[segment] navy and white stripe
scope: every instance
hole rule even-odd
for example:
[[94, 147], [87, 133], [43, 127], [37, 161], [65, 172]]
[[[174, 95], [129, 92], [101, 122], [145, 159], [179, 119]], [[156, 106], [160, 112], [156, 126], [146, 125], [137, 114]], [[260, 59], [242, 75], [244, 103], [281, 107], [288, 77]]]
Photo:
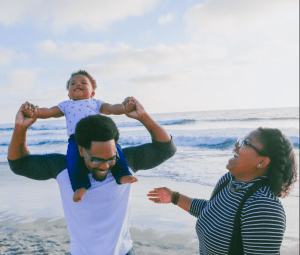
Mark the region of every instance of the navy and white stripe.
[[[224, 188], [210, 201], [199, 199], [193, 199], [190, 209], [190, 213], [198, 218], [196, 225], [196, 230], [199, 240], [199, 244], [200, 254], [207, 255], [228, 254], [231, 239], [233, 231], [234, 219], [239, 205], [247, 189], [256, 182], [266, 177], [264, 176], [246, 183], [244, 182], [237, 182], [231, 174], [227, 172], [219, 181], [215, 189], [225, 181], [230, 179], [230, 183]], [[286, 223], [286, 219], [284, 210], [279, 200], [272, 192], [268, 186], [261, 188], [248, 198], [242, 210], [241, 219], [241, 230], [244, 250], [244, 254], [279, 254]]]

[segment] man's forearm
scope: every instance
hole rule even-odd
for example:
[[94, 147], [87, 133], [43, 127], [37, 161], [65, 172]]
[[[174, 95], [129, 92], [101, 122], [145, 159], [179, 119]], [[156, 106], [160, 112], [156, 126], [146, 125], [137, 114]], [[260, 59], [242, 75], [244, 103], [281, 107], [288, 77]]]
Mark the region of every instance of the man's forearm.
[[151, 135], [152, 139], [153, 139], [159, 142], [167, 142], [171, 140], [171, 137], [167, 131], [156, 122], [153, 120], [149, 114], [145, 112], [142, 116], [137, 119], [144, 125]]
[[8, 149], [8, 158], [9, 160], [13, 160], [18, 159], [26, 155], [29, 151], [26, 144], [26, 138], [27, 128], [21, 127], [20, 126], [16, 124], [14, 130], [12, 137], [11, 142]]

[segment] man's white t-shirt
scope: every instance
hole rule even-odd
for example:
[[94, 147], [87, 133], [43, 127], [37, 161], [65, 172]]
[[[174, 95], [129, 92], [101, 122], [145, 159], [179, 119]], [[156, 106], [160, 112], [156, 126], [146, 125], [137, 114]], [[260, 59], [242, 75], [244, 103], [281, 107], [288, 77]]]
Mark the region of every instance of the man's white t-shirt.
[[88, 175], [91, 183], [91, 188], [88, 189], [81, 202], [77, 203], [73, 203], [73, 191], [70, 182], [67, 170], [65, 169], [56, 177], [59, 187], [68, 230], [71, 238], [70, 253], [73, 255], [125, 255], [132, 247], [132, 242], [130, 238], [129, 229], [131, 190], [131, 184], [118, 185], [109, 170], [107, 177], [104, 181], [100, 182], [93, 179], [91, 174]]
[[96, 99], [85, 99], [83, 100], [70, 100], [64, 101], [58, 104], [58, 106], [63, 113], [64, 113], [66, 120], [67, 131], [67, 135], [69, 136], [75, 133], [75, 128], [78, 122], [82, 119], [91, 115], [95, 115], [100, 113], [100, 110], [101, 106], [104, 102], [100, 100]]

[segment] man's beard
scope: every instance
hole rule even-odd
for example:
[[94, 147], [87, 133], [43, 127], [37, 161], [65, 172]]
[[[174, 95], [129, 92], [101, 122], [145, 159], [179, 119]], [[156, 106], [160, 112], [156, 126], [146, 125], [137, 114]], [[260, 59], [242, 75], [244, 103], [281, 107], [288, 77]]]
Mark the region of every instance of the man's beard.
[[109, 171], [111, 170], [113, 166], [110, 166], [108, 170], [103, 171], [103, 172], [107, 171], [107, 173], [105, 175], [101, 176], [97, 175], [97, 172], [100, 172], [98, 168], [94, 168], [90, 169], [90, 171], [92, 175], [93, 179], [95, 179], [97, 181], [101, 182], [105, 180], [107, 176], [108, 172]]

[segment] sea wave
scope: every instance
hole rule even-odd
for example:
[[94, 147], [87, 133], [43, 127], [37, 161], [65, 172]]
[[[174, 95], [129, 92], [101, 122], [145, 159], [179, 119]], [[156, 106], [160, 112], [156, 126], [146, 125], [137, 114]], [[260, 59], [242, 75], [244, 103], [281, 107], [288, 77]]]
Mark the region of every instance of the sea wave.
[[[33, 126], [29, 127], [29, 130], [39, 131], [48, 130], [62, 130], [67, 128], [65, 126], [51, 125], [42, 125], [40, 126]], [[0, 128], [0, 131], [13, 131], [14, 129], [14, 127], [3, 127], [5, 128]]]
[[208, 149], [226, 149], [230, 147], [236, 142], [237, 138], [232, 137], [228, 138], [224, 137], [220, 137], [216, 138], [212, 137], [198, 137], [188, 136], [190, 137], [185, 136], [181, 136], [179, 137], [174, 137], [174, 141], [177, 146], [186, 146], [203, 148]]
[[66, 129], [66, 126], [62, 125], [42, 125], [38, 126], [32, 126], [28, 129], [37, 131], [50, 130], [61, 130]]
[[[191, 147], [195, 147], [207, 149], [226, 149], [232, 146], [236, 141], [238, 137], [220, 137], [198, 136], [173, 136], [174, 143], [178, 146]], [[131, 146], [140, 145], [145, 143], [149, 143], [152, 141], [148, 135], [142, 136], [137, 136], [131, 135], [129, 136], [124, 136], [119, 138], [119, 143], [124, 146]], [[27, 145], [41, 146], [46, 145], [67, 144], [67, 139], [45, 139], [37, 139], [33, 140], [29, 139], [28, 138]], [[295, 148], [299, 148], [299, 137], [293, 136], [289, 137]], [[10, 141], [9, 140], [0, 142], [0, 146], [8, 146]]]
[[[192, 124], [198, 122], [214, 122], [212, 123], [221, 122], [243, 122], [268, 121], [277, 121], [275, 120], [282, 121], [295, 120], [299, 120], [299, 117], [275, 117], [265, 118], [267, 117], [262, 118], [258, 117], [257, 118], [253, 117], [255, 118], [217, 118], [209, 119], [211, 118], [205, 119], [192, 119], [194, 118], [188, 119], [181, 119], [161, 120], [157, 120], [157, 123], [163, 126], [174, 125], [183, 125]], [[65, 124], [58, 124], [49, 125], [43, 124], [45, 125], [34, 125], [29, 128], [29, 129], [34, 131], [53, 130], [62, 130], [66, 129], [66, 128]], [[124, 121], [126, 122], [122, 122], [116, 123], [118, 127], [136, 127], [143, 126], [141, 122], [135, 121]], [[1, 127], [0, 126], [0, 131], [13, 131], [14, 128], [13, 125], [7, 125], [7, 124]]]
[[258, 121], [275, 120], [299, 120], [299, 117], [273, 117], [269, 118], [246, 118], [228, 119], [223, 119], [219, 118], [215, 119], [202, 119], [199, 121], [206, 122], [245, 122]]
[[[176, 120], [172, 120], [156, 121], [156, 122], [161, 125], [182, 125], [194, 123], [197, 121], [194, 119], [174, 119]], [[117, 123], [117, 127], [132, 127], [143, 126], [143, 124], [139, 122], [119, 122], [121, 123]]]
[[[233, 146], [237, 139], [237, 137], [211, 137], [183, 136], [173, 136], [173, 140], [176, 145], [176, 146], [191, 147], [195, 147], [207, 149], [227, 149]], [[138, 145], [151, 142], [151, 141], [148, 136], [129, 136], [125, 137], [121, 137], [119, 141], [120, 145]], [[289, 137], [294, 146], [294, 148], [299, 149], [299, 137]]]
[[13, 131], [14, 129], [14, 127], [7, 127], [3, 128], [0, 128], [0, 131]]
[[[194, 123], [197, 121], [194, 119], [176, 119], [174, 120], [169, 120], [161, 121], [157, 121], [158, 124], [163, 125], [182, 125]], [[57, 125], [42, 125], [32, 126], [28, 129], [31, 130], [37, 131], [52, 130], [61, 130], [66, 129], [66, 126], [64, 125], [59, 125], [55, 124]], [[130, 121], [132, 122], [122, 122], [116, 123], [117, 127], [132, 127], [143, 126], [143, 124], [137, 121], [136, 122]], [[0, 131], [13, 131], [15, 127], [11, 126], [6, 126], [8, 127], [0, 127]]]

